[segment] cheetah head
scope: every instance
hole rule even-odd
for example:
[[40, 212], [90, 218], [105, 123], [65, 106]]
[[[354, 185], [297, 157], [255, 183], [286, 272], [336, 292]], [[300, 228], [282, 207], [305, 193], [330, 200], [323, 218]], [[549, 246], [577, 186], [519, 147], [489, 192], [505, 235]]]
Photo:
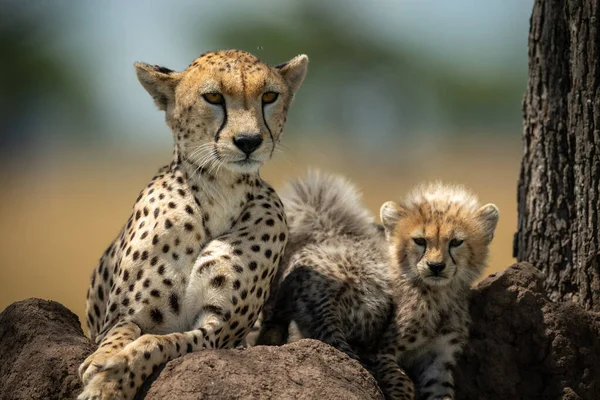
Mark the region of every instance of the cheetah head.
[[251, 54], [236, 50], [206, 52], [198, 58], [184, 71], [177, 72], [161, 67], [138, 62], [135, 66], [138, 79], [153, 98], [158, 108], [165, 111], [167, 123], [173, 133], [178, 156], [198, 169], [223, 167], [233, 172], [254, 172], [271, 157], [282, 133], [290, 103], [303, 81], [307, 70], [308, 59], [306, 55], [300, 55], [287, 62], [272, 68]]
[[436, 287], [457, 284], [462, 287], [471, 285], [480, 275], [485, 267], [489, 245], [493, 237], [499, 216], [498, 208], [491, 203], [480, 207], [476, 197], [463, 188], [437, 183], [418, 187], [401, 203], [387, 202], [382, 206], [380, 214], [392, 256], [402, 275], [410, 281]]

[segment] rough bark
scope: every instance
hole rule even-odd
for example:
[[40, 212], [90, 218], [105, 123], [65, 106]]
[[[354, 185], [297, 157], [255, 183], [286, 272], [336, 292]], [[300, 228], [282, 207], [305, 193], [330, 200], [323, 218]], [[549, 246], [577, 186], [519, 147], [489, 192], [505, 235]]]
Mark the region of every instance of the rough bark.
[[524, 117], [524, 151], [519, 182], [518, 199], [519, 222], [515, 242], [515, 255], [519, 261], [528, 261], [540, 267], [545, 276], [545, 288], [553, 301], [572, 300], [589, 309], [600, 310], [600, 212], [600, 90], [600, 0], [536, 0], [531, 18], [529, 41], [529, 84], [523, 103]]
[[[485, 279], [472, 292], [470, 307], [473, 323], [469, 342], [455, 372], [456, 400], [529, 400], [540, 399], [597, 400], [600, 392], [600, 313], [586, 311], [574, 304], [549, 302], [543, 287], [543, 274], [530, 264], [522, 263]], [[245, 350], [209, 350], [188, 354], [169, 363], [148, 381], [137, 399], [321, 399], [383, 399], [374, 380], [358, 363], [333, 348], [315, 340], [305, 340], [282, 347], [256, 347]], [[58, 303], [33, 298], [12, 305], [0, 314], [0, 400], [27, 399], [74, 399], [81, 388], [76, 375], [78, 365], [92, 350], [92, 344], [83, 335], [76, 316]]]

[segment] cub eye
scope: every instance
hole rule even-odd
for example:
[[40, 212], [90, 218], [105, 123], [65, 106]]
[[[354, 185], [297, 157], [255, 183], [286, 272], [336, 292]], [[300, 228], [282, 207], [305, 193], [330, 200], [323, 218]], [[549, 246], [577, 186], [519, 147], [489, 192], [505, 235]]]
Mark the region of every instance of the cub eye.
[[464, 241], [462, 240], [456, 239], [452, 239], [449, 244], [450, 247], [457, 247], [461, 245]]
[[426, 240], [423, 238], [413, 238], [414, 243], [419, 246], [425, 246], [426, 244]]
[[268, 104], [272, 103], [276, 101], [279, 95], [280, 94], [275, 92], [269, 91], [271, 92], [267, 92], [262, 95], [262, 100], [263, 104]]
[[213, 104], [218, 104], [216, 105], [224, 104], [224, 98], [222, 94], [220, 93], [207, 93], [202, 95], [202, 96], [208, 103]]

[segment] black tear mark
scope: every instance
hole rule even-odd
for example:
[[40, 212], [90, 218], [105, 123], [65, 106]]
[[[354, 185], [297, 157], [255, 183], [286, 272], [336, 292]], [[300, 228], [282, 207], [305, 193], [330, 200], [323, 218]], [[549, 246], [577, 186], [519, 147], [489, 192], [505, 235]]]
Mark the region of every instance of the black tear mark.
[[275, 148], [276, 144], [271, 130], [267, 122], [265, 115], [265, 106], [263, 103], [262, 108], [262, 114], [263, 120], [268, 132], [269, 132], [269, 135], [272, 142], [272, 148], [270, 154], [270, 158], [272, 158]]
[[278, 65], [277, 64], [274, 68], [278, 69], [282, 69], [289, 64], [287, 63], [289, 62], [286, 62], [282, 63]]
[[215, 135], [215, 142], [216, 144], [219, 140], [221, 132], [225, 126], [227, 122], [228, 118], [227, 112], [226, 103], [222, 103], [221, 106], [223, 110], [224, 116], [223, 121], [221, 125], [217, 131]]

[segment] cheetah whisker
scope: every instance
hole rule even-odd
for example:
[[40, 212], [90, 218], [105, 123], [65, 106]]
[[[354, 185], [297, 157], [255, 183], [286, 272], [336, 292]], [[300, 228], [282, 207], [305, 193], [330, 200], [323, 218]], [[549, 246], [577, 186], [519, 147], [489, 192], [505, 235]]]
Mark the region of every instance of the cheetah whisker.
[[279, 142], [278, 145], [277, 150], [282, 152], [286, 151], [291, 153], [295, 155], [296, 155], [296, 152], [288, 146], [283, 143]]
[[200, 146], [189, 147], [194, 149], [194, 150], [188, 157], [189, 159], [193, 159], [197, 157], [200, 157], [206, 154], [210, 154], [212, 150], [211, 146], [208, 144], [204, 144]]
[[199, 147], [194, 147], [194, 152], [187, 156], [183, 156], [186, 160], [197, 167], [193, 172], [194, 176], [198, 172], [204, 162], [209, 160], [204, 160], [210, 158], [210, 153], [208, 153], [208, 149], [201, 146]]
[[289, 154], [283, 151], [284, 150], [277, 149], [276, 152], [277, 154], [281, 154], [282, 155], [282, 159], [286, 162], [290, 164], [293, 164], [293, 162], [288, 155]]

